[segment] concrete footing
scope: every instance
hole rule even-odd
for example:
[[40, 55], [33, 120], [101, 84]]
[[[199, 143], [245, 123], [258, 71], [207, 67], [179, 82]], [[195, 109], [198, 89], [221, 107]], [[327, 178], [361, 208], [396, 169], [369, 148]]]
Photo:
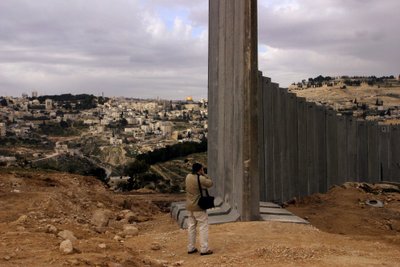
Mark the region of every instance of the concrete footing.
[[[307, 221], [282, 208], [278, 205], [271, 202], [260, 202], [259, 210], [260, 214], [260, 219], [263, 221], [273, 221], [282, 222], [297, 223], [308, 224]], [[216, 207], [212, 209], [207, 210], [209, 217], [209, 224], [220, 224], [239, 221], [240, 215], [236, 210], [231, 208], [229, 204], [225, 202], [223, 202], [221, 198], [216, 198], [215, 203]], [[176, 220], [180, 228], [187, 229], [187, 223], [188, 213], [185, 208], [185, 201], [181, 202], [175, 202], [171, 204], [171, 217]]]

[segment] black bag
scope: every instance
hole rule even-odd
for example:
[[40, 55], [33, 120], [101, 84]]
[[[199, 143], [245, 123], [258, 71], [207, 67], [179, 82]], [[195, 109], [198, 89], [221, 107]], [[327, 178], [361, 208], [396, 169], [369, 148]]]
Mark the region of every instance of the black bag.
[[213, 208], [215, 207], [214, 202], [214, 197], [209, 195], [208, 191], [209, 190], [205, 189], [206, 194], [207, 195], [203, 196], [202, 188], [200, 182], [200, 175], [197, 175], [198, 184], [200, 192], [200, 198], [198, 202], [198, 206], [202, 209], [204, 210], [208, 209]]

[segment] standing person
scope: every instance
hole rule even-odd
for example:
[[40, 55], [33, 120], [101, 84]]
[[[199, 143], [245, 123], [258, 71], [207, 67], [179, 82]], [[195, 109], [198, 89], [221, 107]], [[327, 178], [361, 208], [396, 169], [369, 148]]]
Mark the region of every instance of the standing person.
[[204, 189], [210, 188], [213, 184], [213, 181], [205, 174], [203, 166], [199, 163], [194, 163], [192, 167], [192, 173], [188, 174], [185, 181], [186, 187], [186, 208], [188, 212], [188, 254], [199, 252], [195, 246], [196, 242], [196, 229], [197, 223], [199, 226], [200, 251], [200, 255], [209, 255], [214, 252], [208, 248], [208, 215], [205, 210], [201, 209], [197, 204], [200, 197], [200, 193], [198, 183], [198, 178], [199, 176], [201, 187]]

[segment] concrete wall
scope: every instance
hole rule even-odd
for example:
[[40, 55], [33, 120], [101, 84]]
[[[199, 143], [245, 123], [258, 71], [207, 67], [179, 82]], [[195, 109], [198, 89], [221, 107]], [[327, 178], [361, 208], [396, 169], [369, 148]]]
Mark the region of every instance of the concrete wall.
[[209, 69], [208, 94], [209, 102], [208, 167], [210, 176], [215, 180], [214, 195], [221, 197], [226, 204], [239, 213], [242, 220], [253, 220], [259, 218], [259, 200], [268, 201], [283, 202], [294, 197], [309, 195], [318, 192], [325, 192], [331, 186], [341, 184], [347, 181], [358, 181], [375, 182], [388, 180], [400, 182], [400, 126], [384, 126], [341, 115], [329, 108], [308, 102], [281, 88], [258, 72], [257, 53], [257, 0], [209, 0]]
[[260, 181], [259, 174], [259, 157], [260, 149], [258, 140], [261, 136], [258, 128], [260, 124], [258, 105], [260, 91], [258, 89], [261, 84], [258, 80], [257, 47], [257, 0], [209, 0], [209, 71], [208, 94], [209, 100], [208, 167], [210, 176], [215, 180], [214, 194], [223, 198], [224, 202], [229, 203], [231, 207], [239, 212], [242, 220], [253, 220], [259, 218], [259, 185]]
[[387, 181], [400, 182], [400, 127], [396, 125], [379, 125], [375, 122], [362, 120], [340, 114], [328, 107], [309, 102], [304, 98], [298, 97], [275, 84], [268, 78], [263, 77], [259, 95], [261, 100], [259, 127], [260, 149], [264, 150], [260, 155], [260, 196], [263, 201], [283, 202], [295, 197], [305, 196], [319, 192], [325, 192], [333, 185], [339, 185], [348, 181], [373, 182]]

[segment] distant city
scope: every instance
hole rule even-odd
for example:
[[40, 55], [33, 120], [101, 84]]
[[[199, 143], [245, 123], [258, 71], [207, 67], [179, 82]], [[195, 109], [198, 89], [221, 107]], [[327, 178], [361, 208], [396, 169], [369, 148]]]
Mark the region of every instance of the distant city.
[[84, 157], [109, 171], [108, 175], [120, 166], [128, 163], [138, 155], [158, 149], [185, 142], [199, 143], [207, 138], [207, 100], [193, 101], [192, 96], [182, 100], [148, 100], [125, 98], [116, 98], [98, 97], [86, 94], [74, 95], [69, 94], [40, 96], [37, 91], [32, 91], [30, 98], [26, 93], [20, 97], [0, 97], [0, 163], [4, 165], [23, 164], [33, 165], [54, 158], [58, 158], [62, 155], [72, 155]]
[[[177, 155], [186, 155], [193, 151], [204, 152], [204, 143], [207, 139], [208, 125], [208, 101], [204, 99], [195, 101], [189, 96], [181, 100], [141, 99], [97, 96], [86, 94], [41, 95], [34, 89], [30, 95], [24, 94], [20, 97], [0, 96], [0, 166], [19, 166], [55, 169], [65, 171], [75, 171], [79, 165], [84, 165], [80, 173], [97, 174], [97, 167], [105, 171], [107, 178], [113, 175], [121, 176], [127, 173], [124, 168], [136, 160], [138, 156], [167, 148], [164, 152], [150, 156], [156, 158], [156, 163], [167, 159], [165, 155], [175, 150]], [[400, 76], [368, 77], [351, 77], [347, 76], [331, 77], [322, 75], [290, 85], [289, 90], [299, 97], [305, 97], [307, 101], [330, 107], [342, 114], [386, 124], [400, 124]], [[191, 148], [184, 147], [169, 149], [183, 143], [191, 143]], [[195, 144], [202, 144], [198, 148]]]

